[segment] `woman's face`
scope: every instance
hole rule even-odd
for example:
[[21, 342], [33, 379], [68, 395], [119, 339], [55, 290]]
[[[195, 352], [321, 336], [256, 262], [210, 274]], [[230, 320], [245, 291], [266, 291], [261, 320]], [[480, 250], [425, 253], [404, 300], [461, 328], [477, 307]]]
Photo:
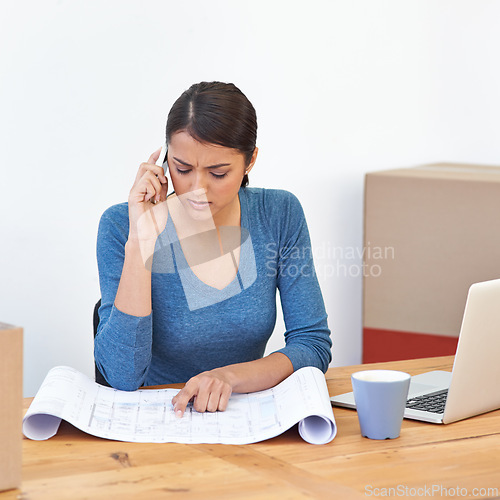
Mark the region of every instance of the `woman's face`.
[[222, 225], [226, 221], [230, 221], [239, 207], [238, 200], [238, 193], [244, 174], [252, 168], [257, 156], [256, 147], [250, 165], [246, 167], [244, 154], [234, 149], [212, 144], [200, 143], [186, 132], [182, 131], [172, 135], [168, 147], [168, 163], [174, 190], [189, 215], [195, 219], [205, 219], [211, 216], [217, 225]]

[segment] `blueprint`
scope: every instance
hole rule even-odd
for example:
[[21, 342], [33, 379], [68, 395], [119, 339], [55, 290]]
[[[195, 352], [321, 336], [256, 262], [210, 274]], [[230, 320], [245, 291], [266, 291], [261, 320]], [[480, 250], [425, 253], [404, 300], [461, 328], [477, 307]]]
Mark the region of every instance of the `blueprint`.
[[197, 413], [190, 403], [182, 419], [175, 416], [171, 401], [180, 389], [143, 389], [131, 392], [122, 391], [100, 385], [73, 368], [60, 366], [50, 370], [30, 406], [23, 420], [23, 432], [29, 439], [42, 440], [55, 436], [62, 419], [86, 433], [106, 439], [133, 442], [154, 442], [247, 444], [275, 437], [298, 423], [298, 431], [305, 441], [315, 444], [329, 443], [336, 436], [336, 426], [324, 375], [319, 369], [311, 367], [301, 368], [275, 387], [263, 391], [246, 394], [233, 393], [225, 411]]

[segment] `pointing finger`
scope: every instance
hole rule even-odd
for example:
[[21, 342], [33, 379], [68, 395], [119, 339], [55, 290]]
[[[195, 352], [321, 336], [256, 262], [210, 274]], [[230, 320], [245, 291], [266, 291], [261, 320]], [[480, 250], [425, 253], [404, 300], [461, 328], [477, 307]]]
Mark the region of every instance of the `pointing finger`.
[[194, 395], [195, 396], [197, 391], [192, 390], [188, 387], [188, 383], [186, 386], [178, 392], [178, 394], [172, 399], [172, 403], [174, 408], [174, 412], [176, 417], [181, 418], [186, 410], [187, 405]]
[[154, 152], [150, 157], [148, 161], [148, 163], [156, 164], [157, 160], [159, 159], [162, 149], [163, 148], [160, 148]]

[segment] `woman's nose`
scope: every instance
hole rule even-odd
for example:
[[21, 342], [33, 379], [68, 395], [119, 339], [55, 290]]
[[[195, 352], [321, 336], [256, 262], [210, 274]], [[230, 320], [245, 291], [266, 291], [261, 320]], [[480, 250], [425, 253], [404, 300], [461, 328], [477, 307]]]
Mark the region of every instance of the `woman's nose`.
[[193, 191], [200, 190], [204, 190], [202, 191], [206, 192], [207, 185], [207, 181], [205, 173], [197, 173], [195, 176], [193, 187]]

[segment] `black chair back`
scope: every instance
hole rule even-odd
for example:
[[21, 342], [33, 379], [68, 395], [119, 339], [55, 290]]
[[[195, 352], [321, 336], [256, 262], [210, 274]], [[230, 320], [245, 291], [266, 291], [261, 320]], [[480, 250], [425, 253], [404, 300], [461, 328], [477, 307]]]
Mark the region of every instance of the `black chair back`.
[[[93, 319], [93, 325], [94, 339], [96, 335], [99, 322], [99, 316], [98, 311], [101, 304], [101, 299], [99, 299], [94, 308]], [[95, 381], [99, 384], [105, 386], [110, 387], [110, 385], [99, 370], [95, 362]]]

